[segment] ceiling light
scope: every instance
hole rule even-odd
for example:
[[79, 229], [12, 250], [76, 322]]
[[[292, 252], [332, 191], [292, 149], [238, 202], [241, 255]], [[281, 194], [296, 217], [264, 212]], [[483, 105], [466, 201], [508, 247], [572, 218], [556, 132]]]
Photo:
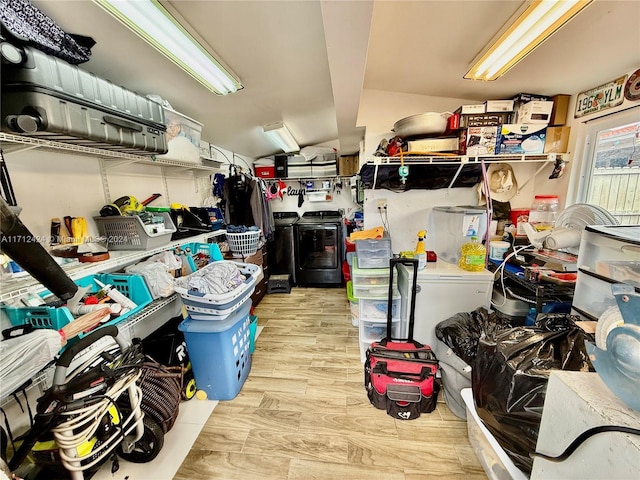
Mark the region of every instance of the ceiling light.
[[264, 133], [266, 134], [273, 143], [287, 153], [300, 151], [300, 148], [296, 141], [286, 126], [283, 122], [275, 122], [263, 126]]
[[237, 76], [226, 66], [222, 60], [215, 58], [211, 51], [195, 40], [179, 22], [156, 0], [93, 0], [95, 2], [194, 78], [214, 93], [221, 95], [235, 92], [243, 87]]
[[497, 79], [504, 74], [589, 4], [593, 0], [533, 0], [520, 9], [495, 37], [489, 45], [474, 61], [473, 65], [464, 77], [465, 79], [482, 80], [488, 81]]

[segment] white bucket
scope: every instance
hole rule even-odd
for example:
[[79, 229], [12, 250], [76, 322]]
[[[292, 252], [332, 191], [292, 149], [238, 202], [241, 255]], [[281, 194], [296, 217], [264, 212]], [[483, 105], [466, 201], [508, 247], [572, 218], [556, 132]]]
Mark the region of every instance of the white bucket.
[[509, 242], [501, 241], [491, 241], [489, 251], [489, 258], [493, 260], [503, 261], [504, 255], [508, 250], [510, 246]]

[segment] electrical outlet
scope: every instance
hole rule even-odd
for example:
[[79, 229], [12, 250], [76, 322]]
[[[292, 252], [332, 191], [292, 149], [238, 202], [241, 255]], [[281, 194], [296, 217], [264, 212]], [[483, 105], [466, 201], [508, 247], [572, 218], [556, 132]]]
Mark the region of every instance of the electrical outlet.
[[378, 199], [377, 202], [378, 210], [387, 209], [387, 199], [383, 198], [384, 199]]

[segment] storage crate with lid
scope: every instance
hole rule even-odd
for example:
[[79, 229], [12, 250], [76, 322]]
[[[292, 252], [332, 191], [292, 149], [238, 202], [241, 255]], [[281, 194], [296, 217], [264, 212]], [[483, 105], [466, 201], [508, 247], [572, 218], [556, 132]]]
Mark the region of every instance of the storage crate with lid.
[[224, 320], [215, 322], [203, 320], [197, 320], [187, 317], [178, 327], [184, 334], [188, 352], [198, 389], [206, 392], [208, 400], [230, 400], [236, 397], [243, 385], [249, 373], [251, 366], [250, 316], [251, 300], [243, 302], [241, 308], [232, 313]]
[[165, 211], [159, 211], [153, 215], [162, 219], [162, 223], [153, 223], [145, 224], [142, 220], [140, 216], [136, 215], [93, 217], [100, 236], [106, 238], [107, 246], [109, 250], [148, 250], [160, 247], [170, 242], [172, 234], [177, 230], [169, 213]]
[[166, 154], [157, 156], [157, 159], [178, 161], [196, 164], [200, 164], [200, 143], [203, 124], [191, 118], [168, 107], [164, 106], [165, 123], [167, 127], [167, 132], [166, 136], [167, 140], [168, 150]]
[[[258, 278], [262, 271], [261, 267], [257, 265], [223, 260], [214, 262], [187, 276], [175, 279], [174, 288], [181, 297], [189, 316], [195, 320], [213, 320], [217, 321], [224, 320], [231, 314], [243, 306], [246, 301], [250, 301], [250, 297], [255, 289]], [[245, 278], [239, 285], [223, 293], [205, 293], [207, 278], [217, 283], [216, 279], [224, 275], [227, 278], [234, 277], [237, 272]]]

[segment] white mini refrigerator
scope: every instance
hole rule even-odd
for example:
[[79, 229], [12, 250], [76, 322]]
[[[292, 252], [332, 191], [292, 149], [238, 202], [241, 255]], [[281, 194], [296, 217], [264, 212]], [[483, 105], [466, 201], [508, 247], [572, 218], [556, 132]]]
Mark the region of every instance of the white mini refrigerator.
[[[493, 274], [487, 270], [476, 272], [471, 272], [460, 269], [457, 265], [441, 261], [427, 263], [424, 269], [418, 271], [415, 316], [414, 339], [433, 348], [436, 344], [435, 326], [440, 322], [449, 318], [459, 312], [470, 312], [481, 306], [489, 309], [493, 283]], [[398, 286], [401, 297], [401, 317], [404, 323], [404, 332], [407, 333], [413, 275], [412, 268], [401, 264], [398, 268]]]

